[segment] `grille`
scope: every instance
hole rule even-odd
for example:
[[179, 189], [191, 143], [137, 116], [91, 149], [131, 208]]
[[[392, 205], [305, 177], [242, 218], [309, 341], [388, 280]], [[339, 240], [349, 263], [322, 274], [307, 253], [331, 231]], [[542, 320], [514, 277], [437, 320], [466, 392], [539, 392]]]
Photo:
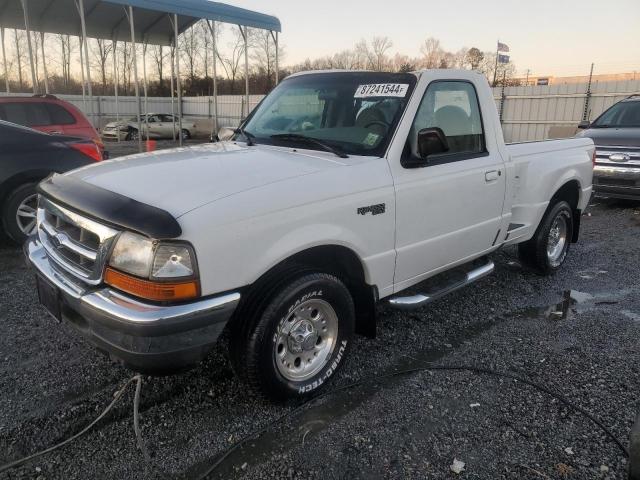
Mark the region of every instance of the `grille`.
[[118, 231], [74, 212], [52, 202], [44, 197], [40, 197], [38, 208], [38, 236], [49, 256], [63, 269], [87, 283], [92, 284], [97, 284], [101, 282], [106, 259]]
[[[596, 149], [596, 164], [603, 165], [621, 167], [636, 168], [640, 167], [640, 148], [629, 146], [598, 146]], [[613, 160], [610, 158], [613, 154], [614, 157], [622, 155], [626, 157], [625, 161]]]

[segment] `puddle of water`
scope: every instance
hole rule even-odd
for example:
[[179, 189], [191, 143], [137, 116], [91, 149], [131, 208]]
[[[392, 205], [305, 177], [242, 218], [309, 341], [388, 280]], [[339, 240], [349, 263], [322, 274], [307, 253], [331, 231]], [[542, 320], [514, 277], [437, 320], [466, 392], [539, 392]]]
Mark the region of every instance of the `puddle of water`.
[[629, 310], [621, 310], [620, 313], [634, 321], [639, 322], [640, 322], [640, 314]]

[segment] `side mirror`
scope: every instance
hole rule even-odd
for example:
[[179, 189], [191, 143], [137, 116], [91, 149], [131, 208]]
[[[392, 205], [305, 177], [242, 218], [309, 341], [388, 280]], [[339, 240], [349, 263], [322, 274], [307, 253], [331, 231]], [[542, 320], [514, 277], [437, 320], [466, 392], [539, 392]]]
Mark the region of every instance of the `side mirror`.
[[588, 129], [590, 126], [590, 122], [588, 121], [582, 121], [578, 124], [578, 128], [581, 129]]
[[427, 157], [431, 155], [447, 152], [449, 148], [447, 140], [443, 130], [437, 127], [433, 127], [431, 128], [426, 128], [422, 129], [418, 132], [417, 139], [418, 153], [423, 160], [427, 160]]
[[225, 141], [229, 140], [234, 136], [236, 131], [234, 128], [226, 127], [221, 127], [218, 132], [218, 137], [219, 141]]

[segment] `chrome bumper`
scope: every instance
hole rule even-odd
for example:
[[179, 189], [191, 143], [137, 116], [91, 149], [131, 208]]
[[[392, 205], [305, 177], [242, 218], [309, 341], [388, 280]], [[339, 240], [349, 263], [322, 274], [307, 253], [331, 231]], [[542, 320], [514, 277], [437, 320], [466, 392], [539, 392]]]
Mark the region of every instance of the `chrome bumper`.
[[593, 184], [595, 192], [602, 195], [619, 198], [636, 199], [640, 199], [640, 168], [630, 167], [623, 167], [603, 165], [596, 164], [593, 171]]
[[25, 254], [29, 262], [39, 274], [59, 290], [62, 315], [63, 319], [73, 325], [82, 335], [115, 358], [137, 370], [152, 373], [156, 371], [174, 370], [201, 360], [215, 342], [240, 301], [240, 293], [231, 293], [187, 303], [174, 305], [159, 305], [138, 301], [107, 287], [90, 288], [70, 278], [48, 256], [39, 240], [32, 238], [25, 245]]

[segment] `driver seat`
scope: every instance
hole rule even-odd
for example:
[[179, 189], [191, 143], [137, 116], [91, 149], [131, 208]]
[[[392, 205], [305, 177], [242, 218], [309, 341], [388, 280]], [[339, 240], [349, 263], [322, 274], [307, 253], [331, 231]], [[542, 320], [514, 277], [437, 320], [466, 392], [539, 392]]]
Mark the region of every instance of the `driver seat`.
[[383, 127], [380, 123], [373, 123], [376, 122], [380, 122], [386, 126], [388, 123], [384, 114], [378, 107], [368, 107], [361, 111], [358, 115], [355, 121], [355, 127], [365, 128], [373, 133], [383, 136], [387, 133], [387, 128]]

